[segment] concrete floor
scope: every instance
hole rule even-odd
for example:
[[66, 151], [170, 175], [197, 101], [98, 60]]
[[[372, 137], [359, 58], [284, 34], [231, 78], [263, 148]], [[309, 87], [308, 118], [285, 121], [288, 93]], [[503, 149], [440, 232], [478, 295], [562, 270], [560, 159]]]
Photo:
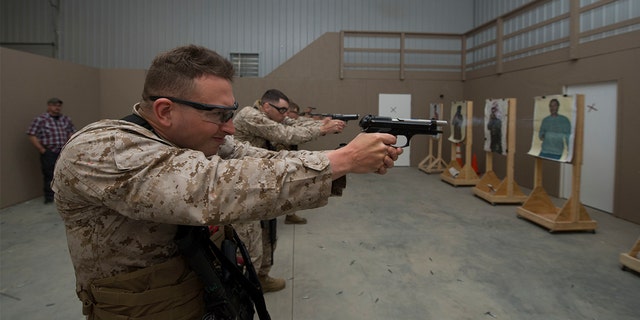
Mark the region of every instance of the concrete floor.
[[[286, 225], [279, 219], [279, 239], [272, 276], [287, 278], [287, 287], [283, 291], [266, 294], [267, 305], [273, 319], [564, 319], [640, 319], [640, 277], [637, 273], [622, 271], [618, 259], [620, 253], [629, 251], [640, 234], [640, 226], [589, 208], [587, 213], [599, 223], [595, 234], [585, 232], [551, 233], [536, 224], [516, 217], [516, 205], [492, 205], [474, 196], [468, 187], [455, 188], [439, 179], [438, 175], [428, 175], [415, 168], [392, 169], [388, 175], [351, 175], [343, 197], [332, 198], [326, 207], [298, 212], [310, 222], [300, 226]], [[0, 211], [0, 241], [0, 319], [82, 319], [80, 303], [75, 296], [73, 271], [68, 254], [63, 226], [54, 206], [42, 204], [42, 199], [36, 199]], [[565, 200], [554, 199], [559, 207]]]

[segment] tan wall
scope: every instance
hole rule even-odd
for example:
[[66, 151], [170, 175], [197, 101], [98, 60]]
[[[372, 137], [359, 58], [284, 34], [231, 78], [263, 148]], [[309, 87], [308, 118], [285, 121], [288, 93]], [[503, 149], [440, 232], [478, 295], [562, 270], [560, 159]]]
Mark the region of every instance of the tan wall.
[[[618, 81], [619, 95], [618, 137], [614, 209], [614, 215], [640, 224], [640, 214], [635, 203], [635, 182], [640, 180], [640, 174], [635, 163], [640, 156], [637, 128], [640, 117], [640, 110], [637, 106], [640, 96], [637, 86], [640, 81], [640, 49], [634, 48], [567, 62], [557, 62], [529, 69], [505, 65], [506, 72], [500, 75], [469, 74], [466, 81], [442, 81], [412, 78], [403, 81], [396, 79], [339, 79], [339, 34], [329, 33], [324, 35], [265, 78], [237, 78], [234, 84], [235, 95], [241, 106], [251, 105], [268, 88], [279, 88], [303, 107], [312, 106], [325, 113], [377, 113], [379, 93], [403, 93], [412, 95], [412, 117], [426, 119], [429, 102], [442, 102], [447, 108], [452, 100], [471, 99], [476, 106], [483, 106], [486, 98], [518, 98], [518, 120], [525, 120], [533, 114], [533, 97], [546, 94], [561, 93], [563, 86], [614, 80]], [[45, 100], [51, 96], [58, 96], [65, 101], [64, 112], [72, 117], [78, 128], [100, 118], [119, 118], [130, 113], [132, 104], [139, 99], [144, 78], [144, 70], [98, 70], [10, 50], [0, 48], [2, 76], [0, 102], [2, 139], [0, 207], [6, 207], [41, 195], [41, 179], [36, 151], [29, 145], [24, 132], [32, 117], [45, 110]], [[526, 155], [533, 129], [525, 121], [518, 121], [516, 164], [515, 180], [527, 189], [533, 186], [533, 158]], [[306, 143], [302, 147], [313, 150], [335, 148], [339, 143], [348, 141], [360, 131], [354, 120], [342, 134], [323, 137], [316, 141]], [[412, 139], [412, 152], [411, 165], [416, 166], [427, 154], [427, 137], [417, 136]], [[557, 196], [559, 167], [553, 163], [545, 166], [545, 186], [550, 194]], [[482, 125], [474, 127], [474, 151], [478, 156], [480, 168], [484, 168], [483, 152], [478, 137], [483, 137]], [[499, 176], [503, 176], [504, 164], [498, 156], [494, 161], [494, 169]], [[475, 107], [474, 116], [482, 123], [482, 107]], [[449, 162], [449, 144], [444, 142], [443, 158]]]
[[100, 87], [99, 70], [62, 61], [0, 47], [0, 130], [1, 134], [0, 177], [0, 206], [4, 207], [31, 199], [42, 195], [42, 178], [37, 150], [30, 144], [25, 133], [30, 123], [34, 117], [46, 111], [46, 101], [54, 95], [64, 101], [62, 112], [71, 117], [77, 129], [98, 119]]
[[[465, 97], [474, 102], [474, 118], [483, 119], [484, 103], [487, 98], [517, 98], [517, 132], [515, 162], [515, 181], [521, 185], [529, 188], [533, 186], [534, 158], [526, 154], [530, 148], [533, 129], [532, 124], [534, 97], [544, 95], [563, 93], [564, 86], [613, 81], [618, 81], [618, 102], [616, 163], [606, 163], [602, 166], [615, 166], [614, 215], [640, 224], [640, 212], [635, 198], [638, 193], [634, 186], [640, 178], [637, 161], [640, 157], [638, 126], [640, 119], [640, 109], [638, 105], [640, 94], [638, 87], [640, 80], [640, 48], [635, 48], [604, 55], [599, 55], [574, 61], [562, 62], [530, 69], [489, 76], [466, 81], [464, 87]], [[555, 196], [559, 195], [559, 179], [560, 169], [559, 164], [549, 161], [544, 161], [543, 185], [548, 193]], [[494, 157], [493, 167], [499, 177], [505, 175], [505, 157]], [[474, 126], [473, 137], [484, 137], [483, 126]], [[481, 142], [476, 139], [473, 152], [484, 155]], [[484, 157], [480, 161], [480, 168], [484, 168]]]
[[140, 100], [144, 82], [145, 74], [145, 70], [117, 69], [102, 69], [100, 72], [100, 107], [100, 119], [119, 119], [131, 113], [133, 104]]

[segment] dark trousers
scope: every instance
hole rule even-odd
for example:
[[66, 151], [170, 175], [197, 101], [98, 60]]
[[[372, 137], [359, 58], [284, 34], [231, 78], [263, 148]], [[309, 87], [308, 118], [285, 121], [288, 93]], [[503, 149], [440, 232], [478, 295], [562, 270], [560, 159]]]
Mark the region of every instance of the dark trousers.
[[40, 160], [43, 177], [43, 185], [44, 197], [46, 201], [52, 201], [54, 197], [54, 193], [51, 188], [51, 184], [53, 177], [54, 168], [59, 155], [59, 153], [53, 152], [49, 150], [46, 150], [45, 153], [41, 154]]

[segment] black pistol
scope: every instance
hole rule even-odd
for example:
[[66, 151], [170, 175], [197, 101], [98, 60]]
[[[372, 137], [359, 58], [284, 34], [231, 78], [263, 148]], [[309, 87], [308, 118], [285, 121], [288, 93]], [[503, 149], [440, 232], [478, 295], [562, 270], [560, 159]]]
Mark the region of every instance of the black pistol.
[[446, 125], [448, 123], [443, 120], [409, 119], [394, 118], [381, 116], [366, 115], [360, 120], [359, 124], [363, 132], [372, 133], [388, 133], [397, 136], [402, 136], [406, 137], [406, 144], [400, 147], [403, 148], [409, 146], [411, 137], [417, 134], [436, 135], [443, 132], [438, 127]]
[[350, 120], [357, 120], [361, 117], [360, 116], [359, 114], [341, 114], [321, 113], [309, 113], [310, 116], [319, 116], [323, 118], [329, 117], [332, 119], [337, 120], [341, 120], [345, 122], [347, 122]]

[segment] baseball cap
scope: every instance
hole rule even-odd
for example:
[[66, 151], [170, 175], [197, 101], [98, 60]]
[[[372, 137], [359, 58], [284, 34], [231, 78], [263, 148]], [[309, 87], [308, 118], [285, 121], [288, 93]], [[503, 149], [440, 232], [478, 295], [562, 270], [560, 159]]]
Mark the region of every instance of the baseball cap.
[[61, 104], [64, 102], [58, 98], [54, 97], [55, 98], [50, 98], [47, 102], [47, 104]]

